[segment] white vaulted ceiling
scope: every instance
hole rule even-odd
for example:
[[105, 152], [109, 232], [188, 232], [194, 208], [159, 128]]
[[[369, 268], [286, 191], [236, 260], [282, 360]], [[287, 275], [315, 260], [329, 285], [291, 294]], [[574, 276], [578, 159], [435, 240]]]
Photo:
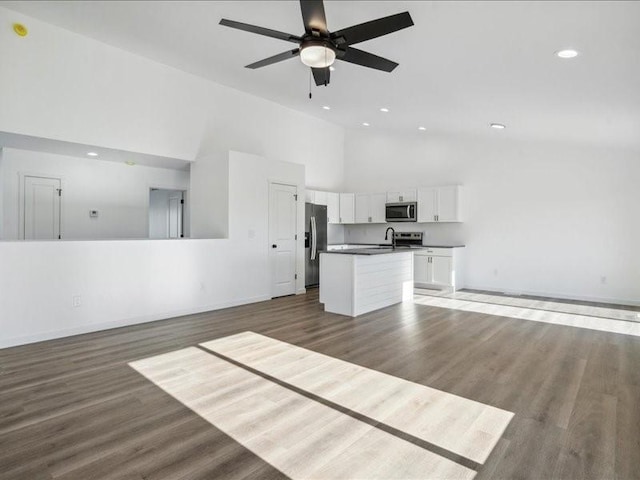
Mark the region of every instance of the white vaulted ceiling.
[[[591, 1], [543, 2], [476, 2], [326, 1], [325, 8], [330, 31], [406, 10], [411, 13], [416, 26], [356, 46], [401, 64], [391, 75], [338, 61], [329, 87], [313, 87], [313, 100], [308, 100], [309, 71], [297, 58], [254, 71], [243, 68], [246, 64], [294, 48], [293, 44], [219, 26], [219, 19], [226, 18], [296, 34], [303, 32], [298, 1], [224, 2], [85, 1], [1, 2], [4, 6], [92, 38], [350, 128], [362, 128], [362, 122], [371, 123], [370, 129], [411, 132], [421, 136], [436, 133], [471, 135], [503, 135], [515, 138], [590, 143], [628, 148], [640, 147], [640, 2]], [[553, 52], [568, 47], [577, 49], [581, 55], [571, 60], [559, 60]], [[487, 127], [490, 122], [505, 123], [508, 129], [499, 132]], [[390, 113], [380, 113], [380, 107], [389, 107]], [[418, 132], [418, 126], [426, 126], [426, 132]]]

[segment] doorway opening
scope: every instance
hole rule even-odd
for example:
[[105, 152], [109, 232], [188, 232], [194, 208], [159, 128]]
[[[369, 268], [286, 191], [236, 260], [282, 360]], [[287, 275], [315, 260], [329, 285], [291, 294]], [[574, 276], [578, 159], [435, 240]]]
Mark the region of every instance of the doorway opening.
[[149, 197], [149, 238], [154, 239], [175, 239], [184, 237], [184, 210], [186, 191], [158, 188], [150, 188]]

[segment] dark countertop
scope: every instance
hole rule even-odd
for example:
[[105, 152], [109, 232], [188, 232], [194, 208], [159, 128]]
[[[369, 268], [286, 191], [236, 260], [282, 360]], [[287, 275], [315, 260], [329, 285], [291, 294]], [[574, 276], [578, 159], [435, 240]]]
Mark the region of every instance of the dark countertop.
[[428, 248], [463, 248], [466, 246], [463, 244], [454, 244], [444, 245], [442, 244], [438, 245], [434, 244], [432, 245], [423, 245], [423, 247]]
[[390, 248], [357, 248], [338, 250], [325, 251], [321, 251], [320, 253], [331, 254], [354, 255], [375, 255], [388, 254], [405, 253], [412, 252], [418, 250], [423, 250], [420, 247], [416, 248], [398, 248], [394, 249]]
[[[426, 245], [422, 245], [422, 247], [411, 247], [412, 249], [429, 248], [463, 248], [466, 246], [463, 244], [428, 244]], [[371, 244], [355, 242], [356, 243], [349, 243], [333, 244], [328, 246], [345, 245], [368, 245], [382, 247], [390, 247], [390, 244]], [[401, 248], [408, 249], [405, 247], [399, 247]], [[334, 252], [336, 251], [331, 251]]]

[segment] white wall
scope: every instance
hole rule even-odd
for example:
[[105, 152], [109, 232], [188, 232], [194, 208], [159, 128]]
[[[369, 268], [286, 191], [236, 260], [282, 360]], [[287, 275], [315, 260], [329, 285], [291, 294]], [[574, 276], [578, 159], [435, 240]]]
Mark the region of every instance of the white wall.
[[[472, 288], [640, 304], [640, 259], [636, 251], [640, 241], [640, 225], [638, 221], [640, 158], [639, 153], [551, 144], [513, 143], [498, 135], [491, 141], [443, 137], [435, 138], [422, 134], [399, 136], [354, 130], [347, 133], [345, 180], [347, 191], [384, 191], [390, 188], [454, 184], [464, 185], [463, 224], [413, 224], [400, 227], [405, 230], [417, 229], [427, 231], [427, 242], [462, 241], [467, 244], [467, 283]], [[346, 242], [383, 242], [384, 227], [351, 226], [346, 228]]]
[[[304, 167], [265, 159], [257, 156], [231, 152], [229, 156], [229, 185], [230, 225], [229, 239], [167, 241], [157, 240], [30, 242], [0, 242], [0, 348], [39, 340], [221, 308], [270, 298], [268, 259], [268, 181], [273, 180], [296, 184], [304, 199]], [[302, 230], [305, 204], [299, 201], [298, 218], [298, 292], [304, 291], [303, 259], [304, 250]], [[82, 305], [76, 308], [72, 306], [73, 296], [80, 296]]]
[[[4, 200], [4, 230], [3, 241], [20, 239], [21, 223], [19, 202], [22, 190], [20, 173], [62, 178], [62, 235], [64, 239], [148, 238], [149, 219], [148, 215], [149, 193], [150, 186], [185, 190], [189, 189], [189, 172], [135, 165], [131, 166], [121, 163], [91, 159], [83, 159], [53, 154], [5, 148], [2, 175], [0, 175], [1, 195]], [[89, 210], [98, 210], [100, 215], [96, 218], [89, 217]]]
[[191, 229], [191, 238], [229, 238], [229, 156], [228, 152], [204, 155], [191, 165], [191, 174], [190, 207], [192, 228]]
[[272, 159], [306, 165], [308, 184], [316, 188], [337, 189], [342, 187], [344, 131], [341, 127], [184, 72], [0, 7], [0, 23], [8, 25], [18, 21], [29, 25], [29, 36], [22, 38], [14, 34], [11, 28], [0, 29], [0, 57], [4, 60], [0, 69], [0, 91], [12, 93], [0, 96], [0, 131], [67, 141], [188, 160], [200, 159], [234, 150], [251, 153]]
[[[209, 234], [208, 228], [229, 240], [46, 242], [0, 242], [0, 345], [9, 345], [216, 308], [269, 298], [268, 269], [264, 209], [238, 201], [238, 197], [257, 199], [267, 206], [263, 175], [296, 182], [304, 199], [304, 171], [308, 185], [325, 189], [340, 189], [343, 178], [344, 130], [340, 127], [157, 63], [0, 7], [1, 23], [25, 22], [30, 27], [29, 37], [19, 38], [8, 29], [0, 29], [0, 54], [4, 65], [0, 70], [0, 91], [12, 93], [0, 96], [0, 131], [174, 158], [197, 159], [193, 202], [204, 216], [210, 207], [216, 219], [202, 231], [192, 232], [195, 237]], [[231, 149], [256, 154], [240, 168], [231, 162], [227, 171], [214, 164], [206, 168], [210, 158], [224, 158]], [[228, 188], [228, 212], [224, 221], [214, 213], [221, 208], [222, 190], [209, 197], [202, 190], [210, 187]], [[75, 309], [70, 306], [72, 295], [82, 295], [82, 306]], [[298, 291], [304, 291], [303, 267], [299, 265]], [[255, 188], [258, 178], [263, 187]]]

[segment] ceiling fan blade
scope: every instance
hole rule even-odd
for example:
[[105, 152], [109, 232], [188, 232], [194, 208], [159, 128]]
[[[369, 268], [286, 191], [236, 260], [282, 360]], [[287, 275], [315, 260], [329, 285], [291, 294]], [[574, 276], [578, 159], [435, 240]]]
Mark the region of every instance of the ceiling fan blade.
[[269, 65], [283, 61], [294, 57], [299, 55], [299, 49], [295, 49], [293, 50], [287, 51], [259, 61], [253, 63], [245, 66], [245, 68], [254, 69], [260, 68]]
[[241, 30], [274, 38], [295, 43], [299, 43], [303, 40], [298, 36], [274, 30], [262, 27], [234, 21], [226, 19], [222, 19], [219, 23], [221, 25]]
[[332, 33], [331, 38], [339, 45], [352, 45], [395, 32], [414, 25], [409, 12], [401, 13], [385, 17], [340, 30]]
[[323, 0], [300, 0], [301, 9], [305, 31], [309, 34], [311, 34], [313, 30], [317, 30], [322, 34], [327, 34], [328, 32]]
[[337, 58], [343, 61], [387, 72], [393, 71], [398, 65], [398, 63], [392, 61], [378, 56], [349, 46], [342, 54], [339, 50]]
[[327, 86], [330, 81], [330, 71], [329, 66], [325, 68], [311, 68], [313, 73], [314, 79], [317, 86], [321, 86], [322, 85]]

